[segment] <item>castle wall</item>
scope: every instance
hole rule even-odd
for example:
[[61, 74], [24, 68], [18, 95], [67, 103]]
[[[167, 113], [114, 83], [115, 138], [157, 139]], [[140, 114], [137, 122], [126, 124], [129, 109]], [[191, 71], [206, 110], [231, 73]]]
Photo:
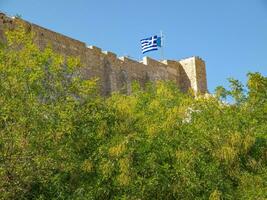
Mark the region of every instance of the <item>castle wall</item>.
[[[101, 49], [94, 46], [87, 47], [85, 43], [79, 41], [60, 34], [31, 23], [23, 21], [27, 24], [28, 29], [35, 33], [35, 43], [42, 49], [49, 45], [51, 45], [54, 50], [64, 56], [76, 56], [80, 58], [83, 65], [82, 74], [86, 79], [95, 77], [99, 78], [99, 82], [102, 94], [107, 95], [115, 91], [120, 91], [126, 93], [131, 93], [131, 82], [135, 80], [139, 82], [142, 87], [149, 81], [154, 82], [158, 80], [169, 80], [174, 82], [183, 91], [187, 91], [190, 87], [196, 92], [206, 93], [207, 89], [205, 66], [204, 62], [198, 58], [194, 57], [179, 61], [166, 60], [161, 62], [154, 60], [148, 57], [144, 57], [142, 61], [137, 61], [124, 57], [117, 58], [117, 55], [111, 52], [102, 51]], [[0, 13], [0, 39], [4, 41], [3, 34], [4, 25], [11, 27], [13, 23], [12, 19]]]

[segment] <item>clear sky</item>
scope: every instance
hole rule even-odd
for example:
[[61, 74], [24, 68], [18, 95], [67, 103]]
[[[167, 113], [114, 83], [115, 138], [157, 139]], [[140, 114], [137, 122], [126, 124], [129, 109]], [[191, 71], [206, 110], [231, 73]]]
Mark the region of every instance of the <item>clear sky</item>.
[[[53, 30], [87, 43], [115, 53], [119, 56], [130, 56], [137, 59], [142, 57], [140, 46], [140, 39], [157, 34], [162, 30], [166, 36], [166, 43], [164, 49], [164, 57], [167, 59], [180, 59], [192, 56], [199, 56], [206, 61], [208, 84], [209, 92], [213, 92], [215, 87], [219, 85], [227, 86], [227, 78], [232, 77], [240, 80], [245, 84], [247, 72], [259, 72], [266, 76], [267, 74], [267, 0], [0, 0], [0, 10], [12, 16], [18, 14], [24, 19], [34, 23]], [[156, 59], [160, 59], [160, 51], [153, 51], [146, 55]]]

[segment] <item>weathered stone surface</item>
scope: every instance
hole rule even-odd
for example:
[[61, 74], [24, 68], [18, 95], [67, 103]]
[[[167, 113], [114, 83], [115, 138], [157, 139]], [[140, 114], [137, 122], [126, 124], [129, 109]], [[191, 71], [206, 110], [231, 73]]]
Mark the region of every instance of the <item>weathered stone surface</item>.
[[[49, 45], [51, 45], [54, 50], [64, 56], [77, 56], [80, 58], [83, 65], [82, 73], [84, 78], [88, 78], [98, 77], [100, 81], [101, 91], [103, 95], [108, 95], [115, 91], [121, 91], [125, 93], [131, 93], [131, 82], [135, 80], [139, 82], [141, 86], [144, 86], [146, 82], [150, 81], [154, 82], [158, 80], [169, 80], [174, 82], [183, 91], [187, 91], [190, 87], [197, 93], [207, 93], [207, 85], [205, 63], [203, 60], [198, 57], [192, 57], [178, 61], [172, 60], [167, 60], [160, 62], [152, 59], [148, 57], [144, 57], [142, 61], [139, 62], [126, 57], [117, 58], [117, 55], [111, 52], [103, 51], [99, 47], [91, 46], [87, 47], [85, 43], [79, 41], [60, 34], [34, 24], [21, 20], [22, 22], [26, 24], [27, 28], [35, 33], [35, 43], [42, 49]], [[17, 19], [11, 18], [0, 12], [0, 40], [4, 42], [4, 35], [3, 33], [4, 27], [10, 28], [14, 27], [14, 20], [19, 20]]]

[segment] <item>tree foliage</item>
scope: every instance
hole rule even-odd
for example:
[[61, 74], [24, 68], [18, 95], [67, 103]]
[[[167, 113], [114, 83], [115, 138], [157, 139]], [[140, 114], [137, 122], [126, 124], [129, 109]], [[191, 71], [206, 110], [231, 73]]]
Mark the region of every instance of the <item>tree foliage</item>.
[[[231, 79], [229, 91], [222, 87], [218, 87], [216, 95], [207, 97], [203, 96], [196, 98], [188, 94], [181, 93], [172, 83], [160, 82], [149, 85], [142, 91], [137, 84], [132, 84], [133, 91], [131, 95], [116, 93], [107, 98], [99, 96], [96, 80], [82, 80], [79, 74], [80, 62], [74, 58], [65, 58], [53, 52], [51, 48], [40, 51], [34, 43], [32, 34], [26, 32], [22, 25], [15, 30], [6, 32], [7, 42], [0, 49], [0, 199], [146, 199], [257, 199], [262, 200], [267, 198], [267, 78], [258, 73], [248, 73], [248, 92], [245, 92], [243, 86], [237, 80]], [[236, 100], [232, 105], [221, 101], [230, 95]]]

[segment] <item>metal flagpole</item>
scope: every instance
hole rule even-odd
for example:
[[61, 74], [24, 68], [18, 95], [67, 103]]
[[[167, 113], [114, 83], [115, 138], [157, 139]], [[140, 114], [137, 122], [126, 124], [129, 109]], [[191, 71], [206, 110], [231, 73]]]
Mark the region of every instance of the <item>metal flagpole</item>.
[[163, 40], [163, 33], [164, 32], [160, 31], [161, 43], [161, 60], [163, 61], [164, 60], [164, 56], [163, 45], [164, 45]]

